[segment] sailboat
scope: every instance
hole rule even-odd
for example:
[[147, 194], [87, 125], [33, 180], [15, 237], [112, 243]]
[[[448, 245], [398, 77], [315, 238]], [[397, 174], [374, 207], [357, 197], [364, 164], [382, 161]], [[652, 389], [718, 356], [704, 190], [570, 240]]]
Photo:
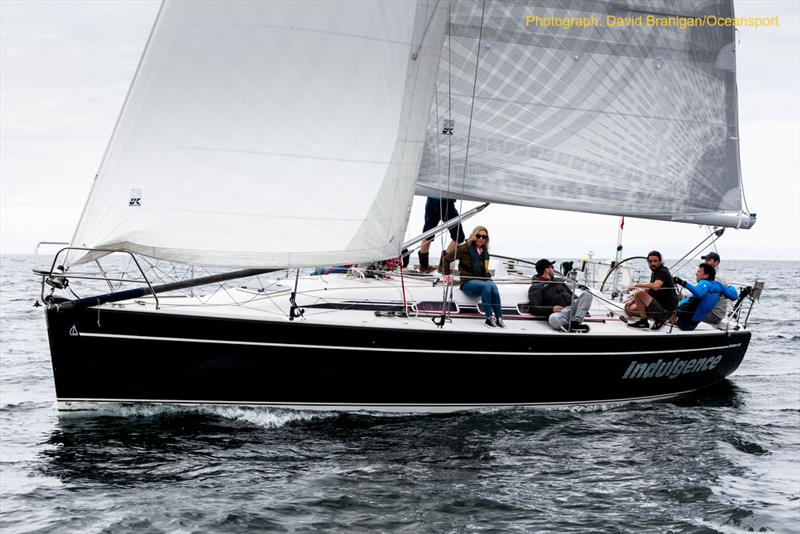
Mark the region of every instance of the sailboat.
[[[438, 412], [489, 407], [566, 405], [655, 400], [690, 392], [723, 379], [739, 367], [751, 339], [740, 302], [723, 324], [695, 329], [630, 330], [614, 311], [592, 312], [590, 333], [561, 333], [526, 312], [528, 278], [501, 263], [494, 266], [508, 328], [485, 329], [480, 302], [432, 275], [365, 266], [394, 257], [429, 235], [403, 242], [414, 194], [667, 221], [747, 229], [756, 219], [744, 210], [739, 158], [734, 31], [731, 27], [548, 27], [526, 24], [526, 17], [673, 17], [733, 16], [732, 2], [654, 1], [645, 10], [635, 1], [551, 3], [478, 0], [394, 2], [182, 2], [163, 2], [71, 243], [58, 250], [49, 266], [39, 268], [59, 410], [89, 409], [121, 403], [234, 404], [317, 410], [415, 411]], [[95, 264], [108, 291], [87, 294], [76, 288]], [[137, 277], [115, 276], [100, 263], [114, 255], [126, 257]], [[309, 266], [353, 265], [342, 274], [307, 274]], [[164, 270], [162, 261], [183, 267]]]

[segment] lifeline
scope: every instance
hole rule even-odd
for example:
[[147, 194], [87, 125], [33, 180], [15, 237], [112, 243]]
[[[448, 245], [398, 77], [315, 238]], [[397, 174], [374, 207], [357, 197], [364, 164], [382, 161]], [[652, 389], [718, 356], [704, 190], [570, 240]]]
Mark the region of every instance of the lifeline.
[[660, 359], [655, 362], [649, 364], [632, 361], [622, 378], [625, 379], [659, 377], [669, 375], [669, 379], [674, 379], [681, 374], [685, 374], [708, 370], [712, 369], [717, 366], [722, 359], [722, 355], [704, 358], [688, 360], [684, 360], [677, 358], [671, 362], [664, 362]]

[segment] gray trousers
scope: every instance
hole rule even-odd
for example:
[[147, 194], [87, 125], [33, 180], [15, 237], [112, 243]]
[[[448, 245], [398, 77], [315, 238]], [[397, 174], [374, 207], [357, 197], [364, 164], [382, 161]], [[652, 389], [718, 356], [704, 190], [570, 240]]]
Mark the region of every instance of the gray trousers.
[[590, 309], [593, 298], [589, 292], [582, 292], [573, 302], [573, 306], [564, 307], [560, 312], [553, 313], [549, 316], [548, 321], [551, 327], [558, 330], [561, 326], [566, 326], [572, 321], [582, 322]]

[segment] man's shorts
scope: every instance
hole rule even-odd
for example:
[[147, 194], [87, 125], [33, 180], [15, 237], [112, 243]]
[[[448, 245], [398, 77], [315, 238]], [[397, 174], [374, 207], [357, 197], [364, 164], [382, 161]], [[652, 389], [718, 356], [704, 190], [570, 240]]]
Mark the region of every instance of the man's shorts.
[[[459, 215], [455, 207], [455, 200], [451, 199], [441, 199], [432, 197], [428, 197], [426, 202], [425, 215], [425, 221], [423, 229], [423, 233], [438, 226], [440, 221], [446, 222]], [[464, 231], [462, 226], [459, 224], [450, 228], [449, 231], [452, 239], [458, 243], [464, 242], [465, 236]], [[434, 241], [433, 237], [427, 241]]]
[[646, 308], [647, 317], [656, 321], [665, 321], [669, 319], [671, 313], [665, 310], [659, 302], [654, 298], [652, 298], [650, 303], [649, 303]]

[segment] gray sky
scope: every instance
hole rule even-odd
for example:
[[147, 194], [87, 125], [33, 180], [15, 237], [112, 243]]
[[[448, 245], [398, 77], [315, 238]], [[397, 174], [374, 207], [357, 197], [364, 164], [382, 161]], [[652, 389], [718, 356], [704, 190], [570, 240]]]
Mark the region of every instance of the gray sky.
[[[30, 253], [38, 241], [69, 241], [76, 225], [160, 3], [156, 1], [0, 1], [0, 251], [5, 254]], [[759, 220], [752, 230], [729, 230], [717, 246], [724, 259], [800, 259], [800, 0], [771, 1], [735, 1], [737, 16], [779, 17], [779, 28], [740, 28], [737, 53], [742, 169], [747, 203]], [[483, 224], [490, 229], [495, 253], [530, 257], [583, 257], [589, 249], [601, 257], [613, 257], [619, 219], [615, 217], [496, 205], [489, 208], [465, 225]], [[624, 242], [626, 255], [639, 255], [655, 247], [668, 257], [679, 257], [707, 234], [704, 229], [693, 225], [626, 219]], [[424, 199], [416, 199], [409, 226], [409, 236], [421, 232]]]

